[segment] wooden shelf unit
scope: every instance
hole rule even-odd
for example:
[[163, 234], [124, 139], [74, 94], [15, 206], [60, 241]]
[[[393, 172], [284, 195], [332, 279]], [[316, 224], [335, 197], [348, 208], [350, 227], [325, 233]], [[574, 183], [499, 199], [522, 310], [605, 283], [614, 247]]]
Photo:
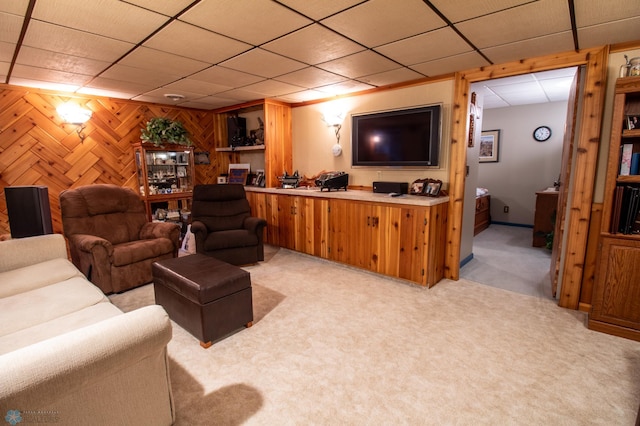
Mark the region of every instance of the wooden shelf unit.
[[[291, 108], [288, 104], [270, 99], [257, 101], [241, 104], [219, 109], [214, 111], [215, 143], [215, 149], [220, 170], [227, 170], [229, 163], [239, 163], [239, 154], [243, 152], [264, 152], [265, 174], [265, 187], [272, 188], [279, 186], [278, 176], [282, 175], [284, 171], [293, 172]], [[264, 145], [250, 146], [230, 147], [227, 138], [227, 116], [258, 110], [263, 110], [264, 136]]]
[[612, 226], [617, 216], [614, 207], [616, 187], [620, 185], [640, 186], [640, 176], [620, 175], [621, 149], [622, 144], [633, 144], [633, 152], [640, 152], [640, 129], [626, 129], [626, 116], [640, 116], [640, 77], [627, 77], [617, 79], [614, 100], [611, 135], [607, 168], [598, 260], [592, 298], [592, 309], [589, 315], [588, 326], [591, 329], [631, 339], [640, 341], [640, 268], [640, 234], [624, 234]]

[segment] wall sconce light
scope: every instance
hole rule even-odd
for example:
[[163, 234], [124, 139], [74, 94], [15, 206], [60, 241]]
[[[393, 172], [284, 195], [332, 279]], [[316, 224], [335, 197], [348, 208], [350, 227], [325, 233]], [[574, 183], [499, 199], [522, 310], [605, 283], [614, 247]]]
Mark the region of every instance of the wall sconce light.
[[336, 140], [336, 144], [332, 147], [332, 151], [333, 155], [337, 157], [341, 155], [342, 149], [340, 143], [340, 132], [342, 123], [344, 119], [344, 113], [340, 112], [342, 113], [332, 114], [333, 115], [324, 114], [322, 118], [328, 127], [333, 127], [335, 131]]
[[76, 130], [81, 141], [84, 141], [86, 135], [82, 132], [86, 127], [86, 123], [92, 115], [92, 111], [81, 107], [71, 102], [67, 102], [57, 107], [56, 110], [64, 122], [76, 125], [78, 126]]

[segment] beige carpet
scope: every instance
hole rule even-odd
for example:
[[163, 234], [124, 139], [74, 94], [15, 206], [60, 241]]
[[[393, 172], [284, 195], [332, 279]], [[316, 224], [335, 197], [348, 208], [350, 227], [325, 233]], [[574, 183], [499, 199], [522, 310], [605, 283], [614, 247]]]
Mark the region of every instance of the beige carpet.
[[[344, 425], [485, 425], [633, 425], [640, 400], [640, 343], [587, 330], [584, 314], [557, 307], [553, 301], [527, 296], [466, 281], [444, 281], [429, 290], [281, 249], [271, 251], [266, 262], [246, 268], [252, 275], [255, 325], [236, 333], [204, 350], [198, 341], [174, 323], [174, 336], [168, 347], [178, 425], [292, 425], [297, 424]], [[154, 302], [153, 289], [151, 284], [110, 298], [125, 311]]]

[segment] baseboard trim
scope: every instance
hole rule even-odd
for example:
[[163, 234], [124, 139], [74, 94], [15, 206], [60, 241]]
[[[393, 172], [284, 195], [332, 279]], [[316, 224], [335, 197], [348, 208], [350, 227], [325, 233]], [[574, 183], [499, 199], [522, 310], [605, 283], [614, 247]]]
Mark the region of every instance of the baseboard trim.
[[530, 228], [533, 229], [533, 225], [525, 224], [512, 223], [496, 221], [492, 221], [490, 222], [491, 224], [502, 225], [518, 227]]
[[463, 259], [460, 263], [460, 268], [462, 268], [464, 266], [473, 259], [474, 256], [472, 252], [471, 254]]

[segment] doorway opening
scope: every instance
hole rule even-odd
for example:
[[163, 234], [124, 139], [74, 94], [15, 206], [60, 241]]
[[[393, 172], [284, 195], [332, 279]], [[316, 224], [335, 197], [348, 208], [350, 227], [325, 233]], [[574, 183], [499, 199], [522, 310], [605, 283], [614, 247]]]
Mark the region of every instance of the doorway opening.
[[[553, 299], [551, 268], [552, 258], [551, 250], [557, 209], [548, 207], [551, 199], [557, 207], [557, 190], [562, 168], [568, 105], [571, 100], [572, 85], [578, 67], [571, 67], [473, 83], [470, 91], [476, 94], [476, 142], [467, 149], [468, 173], [465, 186], [465, 205], [476, 205], [476, 213], [466, 208], [463, 223], [462, 263], [460, 277], [483, 284], [542, 298]], [[479, 209], [481, 204], [489, 204], [490, 226], [478, 232]], [[536, 138], [535, 131], [541, 127], [551, 129], [549, 138]], [[486, 197], [482, 203], [478, 202], [479, 197]], [[465, 253], [465, 235], [468, 240]], [[488, 148], [485, 142], [492, 142]]]

